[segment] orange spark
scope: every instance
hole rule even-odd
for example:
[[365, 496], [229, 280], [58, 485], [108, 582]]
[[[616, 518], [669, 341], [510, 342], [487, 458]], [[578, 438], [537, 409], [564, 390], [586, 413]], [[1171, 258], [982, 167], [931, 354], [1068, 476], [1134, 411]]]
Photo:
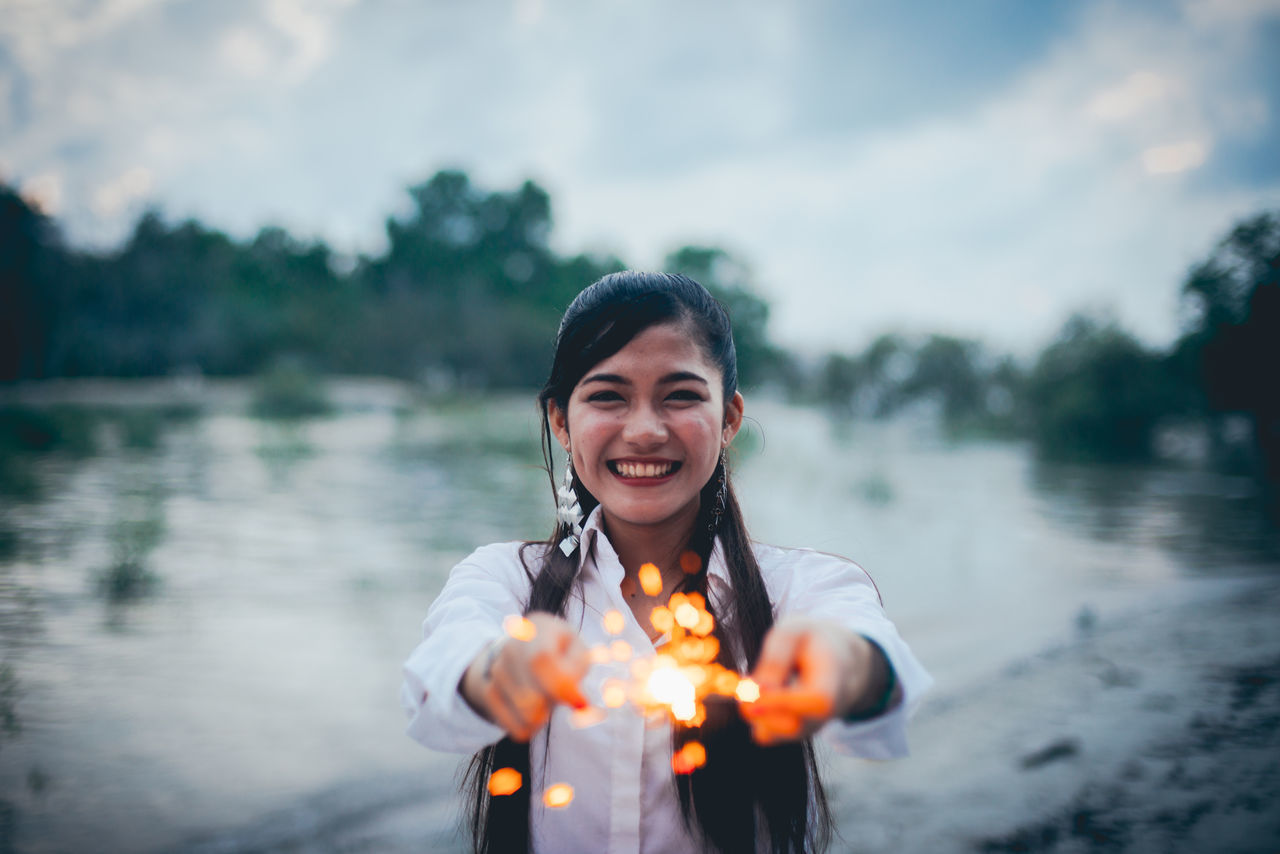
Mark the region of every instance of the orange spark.
[[650, 596], [656, 596], [660, 594], [663, 588], [661, 572], [657, 566], [651, 563], [645, 563], [640, 568], [638, 574], [638, 580], [644, 592]]
[[674, 625], [674, 617], [670, 609], [664, 606], [658, 606], [652, 609], [650, 616], [650, 621], [654, 628], [659, 631], [665, 633], [671, 631]]
[[579, 729], [586, 728], [602, 722], [605, 718], [605, 712], [597, 707], [593, 706], [587, 706], [581, 709], [575, 710], [570, 713], [570, 723], [574, 728]]
[[511, 795], [522, 787], [522, 776], [519, 771], [509, 767], [505, 767], [495, 770], [491, 775], [488, 782], [488, 790], [491, 796], [504, 796]]
[[593, 664], [603, 664], [608, 663], [611, 659], [611, 653], [609, 647], [604, 645], [597, 645], [590, 648], [589, 656]]
[[714, 691], [719, 694], [726, 695], [734, 695], [739, 684], [739, 677], [733, 671], [726, 669], [721, 669], [716, 674], [714, 680]]
[[543, 799], [546, 806], [552, 808], [562, 808], [568, 805], [572, 802], [574, 795], [573, 787], [565, 783], [558, 783], [551, 786], [545, 791]]
[[685, 573], [690, 575], [695, 574], [701, 569], [702, 562], [700, 557], [694, 552], [690, 550], [686, 550], [680, 556], [679, 561], [681, 568]]
[[625, 684], [619, 680], [615, 679], [610, 679], [605, 682], [602, 687], [602, 698], [605, 706], [612, 708], [617, 708], [623, 705], [627, 699], [627, 688]]
[[527, 642], [533, 640], [536, 636], [537, 631], [534, 623], [525, 617], [517, 615], [510, 615], [503, 619], [503, 629], [508, 636], [514, 639]]
[[673, 771], [678, 774], [687, 774], [706, 764], [706, 751], [704, 746], [696, 741], [690, 741], [672, 756]]
[[619, 639], [612, 642], [610, 649], [611, 657], [615, 660], [621, 662], [629, 660], [632, 653], [632, 647], [624, 640]]
[[606, 631], [610, 634], [616, 635], [621, 633], [625, 626], [625, 618], [621, 612], [617, 610], [611, 610], [604, 614], [603, 621], [603, 625]]
[[757, 701], [760, 696], [760, 690], [758, 684], [749, 678], [743, 678], [739, 682], [735, 691], [736, 698], [743, 702], [750, 703]]
[[700, 613], [693, 605], [687, 602], [683, 602], [673, 609], [673, 615], [676, 623], [682, 627], [687, 629], [691, 629], [698, 625], [700, 618]]

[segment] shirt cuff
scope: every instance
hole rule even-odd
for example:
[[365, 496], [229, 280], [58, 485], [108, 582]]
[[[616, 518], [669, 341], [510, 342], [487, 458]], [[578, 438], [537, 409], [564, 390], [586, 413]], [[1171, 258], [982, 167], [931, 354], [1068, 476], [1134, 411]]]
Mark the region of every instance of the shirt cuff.
[[404, 664], [404, 681], [402, 699], [411, 717], [406, 731], [412, 737], [431, 749], [454, 753], [473, 753], [499, 740], [504, 734], [502, 728], [484, 718], [473, 709], [457, 688], [467, 668], [484, 647], [501, 636], [490, 626], [458, 626], [452, 630], [455, 637], [446, 647], [439, 648], [429, 640], [419, 645]]
[[932, 678], [919, 664], [900, 639], [876, 631], [854, 629], [858, 633], [881, 649], [893, 671], [901, 692], [900, 700], [878, 716], [861, 721], [831, 720], [820, 730], [823, 736], [839, 753], [870, 759], [882, 760], [906, 757], [909, 753], [906, 724], [917, 708], [923, 695], [933, 684]]

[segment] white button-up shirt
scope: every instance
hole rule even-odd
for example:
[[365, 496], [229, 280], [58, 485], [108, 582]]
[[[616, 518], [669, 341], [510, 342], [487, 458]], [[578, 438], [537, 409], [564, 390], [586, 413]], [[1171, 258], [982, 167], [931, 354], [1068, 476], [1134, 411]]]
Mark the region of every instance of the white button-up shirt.
[[[601, 723], [580, 730], [571, 725], [569, 708], [557, 706], [548, 724], [531, 741], [531, 831], [536, 852], [628, 854], [671, 854], [701, 850], [683, 822], [671, 766], [670, 724], [655, 727], [631, 707], [611, 709]], [[411, 718], [407, 733], [428, 747], [445, 752], [473, 753], [503, 737], [504, 731], [471, 709], [457, 688], [464, 672], [485, 646], [502, 635], [502, 618], [522, 613], [531, 587], [519, 555], [520, 542], [481, 547], [454, 568], [442, 592], [429, 609], [423, 628], [424, 638], [405, 663], [402, 701]], [[872, 580], [857, 564], [824, 553], [754, 544], [754, 551], [777, 617], [793, 613], [833, 620], [876, 643], [885, 653], [901, 686], [903, 702], [874, 720], [857, 723], [829, 722], [821, 732], [840, 751], [876, 760], [906, 756], [906, 721], [932, 682], [884, 612]], [[583, 526], [578, 595], [569, 595], [565, 618], [576, 626], [588, 647], [623, 639], [640, 655], [654, 652], [647, 630], [637, 623], [620, 589], [625, 571], [602, 529], [598, 507]], [[722, 554], [717, 544], [708, 567], [708, 594], [713, 611], [723, 615], [732, 590]], [[599, 706], [603, 680], [626, 675], [626, 663], [595, 665], [582, 682], [585, 695]], [[570, 783], [576, 795], [569, 807], [551, 810], [542, 805], [542, 789], [555, 783]], [[610, 609], [620, 611], [627, 620], [620, 636], [608, 635], [601, 620]], [[537, 545], [528, 554], [536, 568]]]

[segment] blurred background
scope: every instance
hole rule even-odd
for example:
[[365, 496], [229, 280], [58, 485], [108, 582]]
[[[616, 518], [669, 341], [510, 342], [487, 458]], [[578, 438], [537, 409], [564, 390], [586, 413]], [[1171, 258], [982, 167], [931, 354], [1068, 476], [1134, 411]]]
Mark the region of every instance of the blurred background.
[[[977, 690], [1013, 696], [1020, 664], [1167, 603], [1271, 584], [1280, 566], [1280, 6], [1264, 0], [706, 3], [485, 0], [463, 4], [398, 0], [0, 0], [0, 851], [456, 850], [454, 758], [429, 754], [402, 735], [398, 669], [451, 565], [480, 543], [548, 534], [555, 504], [539, 460], [535, 401], [563, 307], [599, 274], [628, 267], [688, 272], [731, 309], [751, 422], [736, 444], [735, 468], [754, 536], [846, 554], [873, 573], [891, 614], [937, 680], [937, 712], [918, 723], [936, 756], [974, 735], [960, 709]], [[1001, 835], [1066, 803], [1091, 775], [1092, 742], [1047, 737], [1047, 751], [1016, 756], [1002, 786], [1020, 788], [1042, 763], [1061, 767], [1061, 799], [987, 818], [986, 835], [946, 836], [957, 850], [1039, 850], [1136, 840], [1063, 812], [1062, 831]], [[889, 813], [853, 850], [922, 850], [906, 813]], [[941, 781], [920, 776], [895, 783], [944, 821], [950, 801]], [[888, 778], [838, 765], [836, 790], [890, 785]], [[1241, 678], [1279, 708], [1280, 666]], [[1194, 692], [1173, 686], [1141, 707], [1164, 713]], [[981, 725], [996, 730], [1026, 711], [1010, 701]], [[1278, 633], [1264, 624], [1249, 637], [1272, 650]], [[1122, 693], [1137, 686], [1108, 670], [1101, 682]], [[1257, 811], [1275, 806], [1275, 773]]]

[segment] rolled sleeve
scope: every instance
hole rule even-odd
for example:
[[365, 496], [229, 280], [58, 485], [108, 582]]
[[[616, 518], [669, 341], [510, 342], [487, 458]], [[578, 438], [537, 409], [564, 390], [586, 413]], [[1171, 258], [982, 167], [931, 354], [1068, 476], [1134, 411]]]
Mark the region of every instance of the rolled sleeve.
[[772, 579], [768, 579], [779, 617], [791, 613], [835, 621], [872, 642], [882, 650], [901, 690], [900, 701], [884, 713], [872, 719], [857, 722], [831, 721], [822, 730], [823, 737], [840, 752], [869, 759], [892, 759], [908, 756], [907, 722], [934, 681], [918, 661], [885, 612], [871, 577], [857, 564], [836, 556], [804, 549], [790, 551], [785, 559], [776, 561]]
[[519, 543], [505, 543], [481, 548], [452, 569], [446, 585], [430, 608], [423, 625], [423, 639], [403, 664], [402, 704], [411, 719], [406, 733], [429, 748], [449, 752], [472, 753], [500, 739], [504, 731], [475, 712], [457, 689], [468, 666], [485, 646], [502, 635], [502, 618], [522, 612], [529, 584], [518, 555]]

